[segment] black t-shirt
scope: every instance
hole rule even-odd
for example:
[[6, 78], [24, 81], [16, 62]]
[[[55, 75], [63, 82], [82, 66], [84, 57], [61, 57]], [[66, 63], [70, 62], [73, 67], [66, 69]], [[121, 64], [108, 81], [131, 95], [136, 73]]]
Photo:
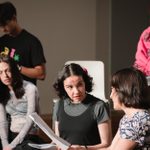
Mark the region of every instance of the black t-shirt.
[[[18, 36], [14, 37], [7, 35], [3, 35], [5, 36], [0, 37], [0, 53], [5, 53], [3, 54], [8, 55], [14, 59], [20, 65], [27, 67], [31, 67], [31, 68], [42, 64], [46, 62], [44, 55], [43, 49], [41, 43], [38, 38], [31, 34], [25, 30], [22, 30], [22, 31]], [[35, 84], [36, 84], [36, 79], [32, 79], [25, 76], [23, 76], [24, 79], [28, 81], [30, 81]]]

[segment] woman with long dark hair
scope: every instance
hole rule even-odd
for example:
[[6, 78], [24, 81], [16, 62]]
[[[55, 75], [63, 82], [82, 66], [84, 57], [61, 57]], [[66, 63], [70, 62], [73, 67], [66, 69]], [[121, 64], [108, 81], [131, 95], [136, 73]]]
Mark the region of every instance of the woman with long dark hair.
[[[29, 82], [23, 80], [20, 73], [16, 63], [13, 59], [7, 56], [2, 56], [1, 54], [0, 59], [0, 137], [2, 142], [3, 150], [15, 150], [20, 149], [18, 150], [24, 149], [29, 150], [27, 149], [32, 149], [32, 148], [28, 146], [28, 142], [31, 141], [38, 140], [38, 137], [35, 135], [37, 131], [36, 127], [32, 127], [33, 123], [29, 116], [32, 112], [38, 112], [39, 110], [39, 104], [38, 106], [39, 96], [38, 91], [36, 86]], [[11, 122], [10, 123], [10, 127], [8, 124], [8, 118], [5, 114], [9, 114]], [[10, 135], [8, 135], [8, 128], [9, 126], [10, 128]]]

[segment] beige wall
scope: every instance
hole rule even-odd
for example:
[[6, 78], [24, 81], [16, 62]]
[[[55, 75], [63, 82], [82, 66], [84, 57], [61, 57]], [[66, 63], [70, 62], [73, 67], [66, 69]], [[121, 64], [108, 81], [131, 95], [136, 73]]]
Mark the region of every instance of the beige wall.
[[145, 28], [148, 27], [149, 14], [148, 13], [148, 6], [150, 12], [150, 1], [148, 0], [138, 0], [134, 1], [130, 0], [112, 0], [112, 4], [111, 7], [112, 11], [111, 18], [112, 18], [111, 25], [111, 72], [114, 72], [119, 69], [133, 65], [135, 58], [135, 54], [138, 40], [140, 35]]
[[95, 48], [96, 46], [95, 38], [96, 30], [96, 0], [28, 0], [24, 1], [18, 0], [11, 0], [17, 8], [18, 14], [18, 20], [22, 27], [23, 27], [35, 35], [41, 40], [44, 50], [47, 61], [46, 68], [47, 66], [47, 76], [45, 81], [39, 81], [38, 84], [41, 99], [40, 101], [41, 109], [42, 113], [50, 113], [52, 106], [52, 100], [55, 96], [52, 88], [52, 84], [58, 72], [66, 61], [75, 59], [82, 60], [80, 59], [94, 60], [96, 56]]

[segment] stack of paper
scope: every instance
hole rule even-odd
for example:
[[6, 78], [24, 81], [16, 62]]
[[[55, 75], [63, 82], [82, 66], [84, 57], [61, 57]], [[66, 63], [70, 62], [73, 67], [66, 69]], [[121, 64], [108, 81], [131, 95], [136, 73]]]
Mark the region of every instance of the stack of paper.
[[28, 143], [28, 145], [34, 148], [41, 149], [46, 149], [53, 150], [57, 150], [57, 148], [56, 144], [52, 143], [48, 144], [38, 144]]
[[[56, 149], [56, 145], [63, 150], [67, 150], [71, 144], [66, 141], [63, 139], [57, 136], [53, 131], [44, 121], [35, 111], [34, 113], [33, 113], [29, 116], [43, 131], [52, 141], [52, 143], [48, 144], [35, 144], [29, 143], [29, 145], [36, 148], [38, 147], [40, 149], [48, 149], [46, 148], [54, 149], [54, 146]], [[54, 143], [56, 144], [53, 144]]]

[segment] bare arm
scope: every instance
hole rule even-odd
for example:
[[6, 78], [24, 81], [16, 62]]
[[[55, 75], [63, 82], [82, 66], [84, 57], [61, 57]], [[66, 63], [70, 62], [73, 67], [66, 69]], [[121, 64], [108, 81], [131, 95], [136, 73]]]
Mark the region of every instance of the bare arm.
[[55, 121], [54, 127], [55, 133], [58, 137], [59, 136], [59, 132], [58, 127], [59, 122], [57, 121]]
[[34, 78], [42, 80], [44, 80], [46, 76], [46, 71], [45, 64], [43, 64], [41, 65], [36, 66], [33, 68], [29, 68], [22, 66], [21, 67], [21, 74], [22, 74], [30, 78]]
[[110, 147], [110, 150], [120, 150], [121, 147], [121, 150], [133, 150], [137, 144], [133, 141], [127, 139], [123, 139], [119, 138], [118, 142], [116, 143], [117, 144], [112, 147]]
[[91, 150], [111, 150], [107, 147], [110, 145], [112, 137], [110, 125], [111, 125], [110, 123], [110, 119], [109, 121], [105, 121], [105, 122], [98, 125], [99, 133], [100, 133], [101, 143], [96, 145], [86, 146], [86, 147], [83, 145], [70, 145], [72, 146], [68, 149], [70, 150], [88, 150], [86, 149]]
[[96, 145], [88, 146], [88, 149], [91, 150], [95, 150], [100, 149], [104, 147], [108, 147], [110, 144], [112, 139], [111, 124], [111, 123], [110, 120], [106, 121], [98, 125], [99, 132], [101, 140], [101, 143]]
[[124, 139], [120, 138], [119, 133], [119, 131], [118, 131], [114, 138], [110, 147], [99, 149], [102, 150], [121, 150], [119, 149], [124, 150], [133, 150], [137, 144], [136, 142], [126, 139]]
[[137, 144], [137, 143], [133, 141], [128, 139], [124, 139], [120, 138], [119, 133], [119, 131], [118, 131], [110, 147], [110, 150], [120, 150], [121, 147], [121, 150], [133, 150]]

